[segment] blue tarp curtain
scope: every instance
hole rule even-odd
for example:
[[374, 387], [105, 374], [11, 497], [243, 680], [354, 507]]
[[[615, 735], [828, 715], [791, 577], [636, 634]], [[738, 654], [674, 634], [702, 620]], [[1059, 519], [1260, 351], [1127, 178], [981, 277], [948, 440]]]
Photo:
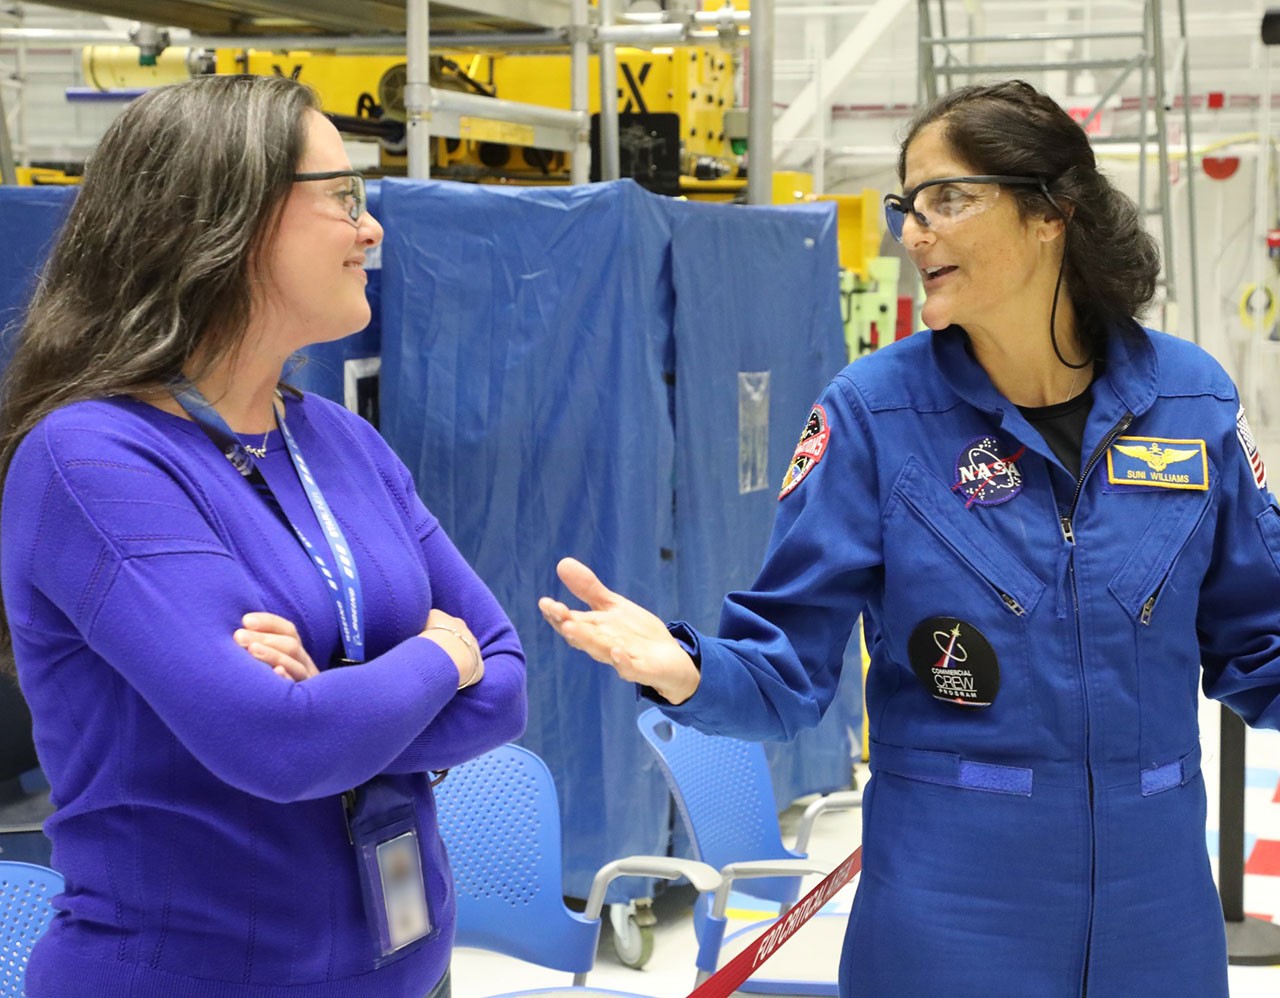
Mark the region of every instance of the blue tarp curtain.
[[[813, 402], [830, 377], [845, 365], [846, 348], [841, 331], [835, 220], [830, 204], [736, 211], [709, 204], [667, 202], [672, 224], [671, 252], [675, 297], [677, 467], [676, 513], [679, 614], [703, 630], [715, 633], [723, 593], [749, 586], [759, 568], [773, 520], [780, 483]], [[849, 787], [851, 741], [861, 741], [861, 646], [854, 636], [835, 701], [818, 727], [802, 731], [791, 744], [766, 744], [779, 810], [803, 794]]]
[[[751, 584], [767, 540], [779, 484], [814, 397], [846, 360], [839, 308], [834, 209], [737, 209], [659, 199], [629, 181], [578, 188], [506, 188], [386, 181], [382, 190], [388, 232], [383, 257], [382, 431], [413, 472], [424, 499], [511, 614], [529, 657], [530, 724], [523, 743], [549, 761], [560, 791], [565, 834], [566, 893], [584, 897], [595, 869], [617, 856], [667, 850], [670, 830], [666, 789], [634, 726], [634, 690], [554, 636], [535, 609], [538, 595], [564, 593], [553, 572], [557, 558], [572, 554], [593, 567], [605, 582], [666, 618], [681, 617], [714, 632], [723, 592]], [[851, 728], [859, 727], [859, 670], [855, 666], [837, 704], [803, 746], [772, 747], [778, 799], [849, 785]]]
[[60, 186], [30, 187], [0, 187], [0, 370], [7, 366], [19, 328], [24, 319], [27, 305], [34, 290], [36, 278], [52, 246], [53, 239], [74, 199], [75, 188]]
[[674, 612], [675, 567], [661, 555], [674, 547], [671, 502], [673, 435], [668, 384], [672, 299], [666, 229], [660, 204], [625, 186], [540, 190], [384, 181], [383, 200], [390, 226], [383, 254], [383, 433], [412, 471], [424, 500], [509, 613], [524, 643], [529, 669], [529, 727], [522, 742], [546, 760], [556, 778], [564, 824], [565, 892], [585, 898], [592, 873], [605, 862], [632, 853], [666, 851], [668, 797], [635, 727], [635, 693], [601, 667], [563, 645], [535, 609], [538, 595], [562, 592], [553, 572], [557, 558], [572, 554], [662, 616]]
[[[714, 632], [723, 593], [751, 584], [767, 540], [779, 484], [813, 399], [844, 362], [833, 207], [750, 209], [684, 203], [650, 195], [629, 181], [572, 188], [510, 188], [388, 180], [370, 187], [372, 206], [387, 231], [379, 271], [370, 274], [374, 322], [356, 337], [310, 349], [293, 382], [343, 402], [346, 365], [381, 356], [381, 430], [413, 473], [424, 500], [512, 616], [529, 656], [530, 723], [523, 743], [546, 759], [556, 777], [563, 817], [566, 894], [585, 898], [593, 871], [620, 855], [668, 850], [672, 821], [665, 786], [635, 727], [634, 689], [557, 639], [536, 611], [537, 596], [564, 593], [553, 572], [557, 558], [571, 554], [589, 563], [607, 583], [666, 618], [681, 618]], [[852, 657], [836, 701], [821, 726], [790, 745], [769, 746], [778, 802], [848, 784], [852, 733], [860, 726], [860, 670]], [[0, 188], [0, 221], [5, 265], [0, 272], [0, 320], [18, 315], [73, 190]], [[623, 880], [609, 900], [639, 895], [640, 885]]]

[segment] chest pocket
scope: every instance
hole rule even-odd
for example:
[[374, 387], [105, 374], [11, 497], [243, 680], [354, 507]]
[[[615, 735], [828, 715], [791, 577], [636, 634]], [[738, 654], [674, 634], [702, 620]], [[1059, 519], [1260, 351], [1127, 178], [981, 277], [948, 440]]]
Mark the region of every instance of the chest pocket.
[[[949, 487], [928, 470], [914, 457], [909, 457], [896, 482], [890, 508], [900, 504], [936, 542], [945, 548], [976, 577], [978, 581], [1012, 613], [1021, 616], [1032, 611], [1045, 591], [1045, 585], [995, 535], [982, 524], [978, 515], [966, 509]], [[928, 585], [928, 580], [920, 578], [920, 585]]]
[[[867, 681], [867, 701], [871, 710], [872, 736], [883, 743], [956, 753], [969, 760], [991, 760], [992, 754], [1007, 755], [1041, 724], [1036, 691], [1037, 671], [1031, 645], [1030, 615], [1042, 601], [1046, 586], [983, 520], [982, 510], [966, 509], [963, 500], [917, 458], [909, 456], [895, 482], [883, 523], [885, 667], [873, 667]], [[916, 670], [910, 650], [911, 636], [922, 623], [936, 617], [952, 617], [980, 633], [998, 663], [998, 687], [989, 707], [969, 710], [936, 698]], [[995, 509], [1001, 517], [1021, 519], [1017, 498]]]
[[1116, 628], [1112, 635], [1117, 653], [1132, 654], [1136, 667], [1136, 716], [1131, 730], [1136, 735], [1143, 794], [1148, 796], [1181, 786], [1199, 771], [1191, 755], [1197, 744], [1196, 720], [1198, 708], [1200, 667], [1198, 640], [1195, 626], [1201, 581], [1212, 554], [1213, 531], [1200, 529], [1215, 504], [1218, 477], [1211, 464], [1208, 490], [1150, 490], [1151, 494], [1102, 494], [1098, 501], [1129, 509], [1111, 514], [1130, 524], [1136, 540], [1126, 548], [1118, 545], [1113, 557], [1123, 559], [1107, 585], [1133, 627], [1131, 637]]
[[1108, 588], [1130, 617], [1142, 625], [1149, 625], [1155, 609], [1167, 592], [1167, 584], [1211, 506], [1217, 487], [1217, 473], [1210, 465], [1209, 490], [1153, 490], [1153, 494], [1118, 494], [1103, 496], [1106, 502], [1143, 504], [1132, 514], [1135, 523], [1147, 518], [1148, 523], [1121, 566], [1111, 578]]

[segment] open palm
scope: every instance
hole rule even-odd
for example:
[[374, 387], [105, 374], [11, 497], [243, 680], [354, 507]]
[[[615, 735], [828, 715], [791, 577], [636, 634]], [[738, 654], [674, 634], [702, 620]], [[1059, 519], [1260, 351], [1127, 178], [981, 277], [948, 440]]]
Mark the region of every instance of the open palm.
[[645, 608], [608, 589], [587, 566], [572, 558], [564, 558], [557, 564], [557, 574], [570, 592], [588, 606], [588, 610], [575, 610], [549, 597], [540, 598], [538, 606], [545, 619], [568, 644], [585, 652], [598, 661], [612, 666], [622, 679], [651, 687], [671, 703], [680, 703], [692, 696], [699, 683], [700, 673], [687, 652], [669, 633], [664, 622]]

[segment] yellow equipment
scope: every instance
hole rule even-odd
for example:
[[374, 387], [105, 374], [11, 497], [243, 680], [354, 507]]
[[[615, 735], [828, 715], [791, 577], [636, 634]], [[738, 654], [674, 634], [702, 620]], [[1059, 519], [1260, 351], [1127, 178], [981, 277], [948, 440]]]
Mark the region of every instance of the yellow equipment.
[[70, 185], [79, 184], [81, 177], [67, 173], [59, 169], [39, 167], [26, 167], [18, 166], [15, 171], [18, 186], [37, 186]]
[[[617, 51], [619, 79], [618, 109], [626, 127], [629, 115], [675, 116], [672, 137], [680, 148], [662, 150], [677, 166], [688, 195], [729, 198], [744, 192], [746, 180], [738, 176], [739, 156], [745, 148], [745, 110], [735, 107], [736, 51], [716, 44], [703, 47], [650, 50], [620, 47]], [[403, 54], [372, 55], [228, 48], [216, 50], [211, 68], [214, 72], [288, 76], [314, 88], [329, 113], [372, 121], [404, 122], [403, 94], [407, 69]], [[531, 147], [531, 128], [474, 118], [470, 132], [460, 138], [435, 138], [432, 153], [432, 175], [484, 182], [567, 183], [571, 154]], [[496, 54], [436, 50], [431, 55], [431, 87], [465, 91], [554, 108], [569, 108], [570, 60], [568, 54]], [[102, 90], [149, 86], [188, 78], [205, 68], [196, 49], [166, 48], [154, 66], [140, 66], [136, 46], [89, 46], [82, 51], [85, 79]], [[388, 174], [402, 173], [406, 166], [403, 149], [384, 140], [380, 157], [381, 170]], [[590, 113], [599, 112], [598, 59], [589, 62]]]

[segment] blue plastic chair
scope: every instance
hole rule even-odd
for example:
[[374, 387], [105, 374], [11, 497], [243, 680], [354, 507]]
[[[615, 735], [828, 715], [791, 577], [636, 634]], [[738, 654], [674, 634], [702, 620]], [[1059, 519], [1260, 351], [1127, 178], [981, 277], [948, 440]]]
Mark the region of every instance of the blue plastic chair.
[[435, 791], [440, 829], [449, 853], [457, 902], [456, 944], [497, 952], [545, 967], [574, 973], [573, 987], [518, 992], [522, 995], [561, 995], [570, 998], [624, 993], [585, 987], [585, 979], [594, 962], [606, 889], [613, 880], [623, 876], [686, 878], [700, 891], [715, 890], [721, 877], [707, 864], [672, 857], [636, 856], [610, 862], [595, 875], [583, 914], [574, 913], [563, 904], [560, 819], [554, 780], [542, 759], [522, 747], [506, 745], [452, 769]]
[[32, 948], [51, 922], [56, 912], [52, 902], [53, 897], [63, 891], [65, 885], [63, 875], [45, 867], [21, 862], [0, 861], [0, 996], [23, 996], [26, 969]]
[[[697, 983], [701, 983], [777, 919], [771, 917], [725, 936], [730, 889], [779, 905], [780, 916], [797, 901], [803, 874], [830, 872], [804, 856], [814, 823], [821, 814], [861, 806], [861, 792], [831, 793], [812, 802], [803, 814], [794, 850], [783, 845], [766, 755], [760, 744], [721, 736], [710, 736], [671, 721], [656, 708], [649, 708], [637, 718], [640, 731], [656, 755], [689, 836], [696, 857], [719, 870], [723, 881], [710, 905], [701, 897], [695, 909], [695, 928], [698, 934]], [[740, 992], [780, 995], [833, 996], [839, 994], [835, 973], [847, 920], [844, 916], [820, 913], [801, 931], [805, 939], [779, 950], [759, 973], [739, 987]], [[830, 954], [829, 973], [815, 969], [814, 953]]]

